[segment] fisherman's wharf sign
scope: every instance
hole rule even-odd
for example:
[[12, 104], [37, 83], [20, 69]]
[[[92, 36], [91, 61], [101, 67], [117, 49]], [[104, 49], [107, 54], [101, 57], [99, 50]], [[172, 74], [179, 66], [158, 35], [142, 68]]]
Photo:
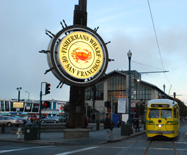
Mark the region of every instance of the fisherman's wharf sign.
[[87, 33], [83, 32], [73, 32], [64, 38], [60, 44], [59, 49], [59, 55], [60, 63], [66, 72], [70, 75], [75, 78], [81, 79], [90, 78], [96, 74], [98, 73], [102, 66], [103, 62], [103, 54], [102, 49], [98, 41], [91, 35]]
[[53, 74], [62, 82], [70, 85], [81, 86], [87, 86], [91, 85], [95, 82], [101, 78], [106, 70], [108, 63], [108, 52], [105, 44], [100, 36], [93, 30], [87, 27], [81, 26], [71, 26], [67, 27], [56, 34], [54, 38], [51, 39], [48, 49], [49, 52], [47, 53], [49, 66], [52, 70]]

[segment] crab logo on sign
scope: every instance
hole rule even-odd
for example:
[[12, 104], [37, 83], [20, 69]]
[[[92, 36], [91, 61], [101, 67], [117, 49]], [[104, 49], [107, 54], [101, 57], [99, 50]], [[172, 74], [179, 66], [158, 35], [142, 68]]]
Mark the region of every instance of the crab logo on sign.
[[75, 48], [77, 49], [73, 50], [72, 54], [71, 54], [73, 59], [78, 63], [81, 61], [84, 61], [86, 63], [90, 62], [89, 61], [92, 57], [92, 53], [86, 49], [83, 49], [81, 52], [81, 47], [78, 47], [80, 48]]
[[52, 39], [49, 45], [48, 51], [51, 51], [47, 54], [48, 58], [48, 62], [49, 66], [52, 70], [53, 74], [61, 81], [67, 84], [77, 86], [87, 86], [91, 85], [95, 82], [101, 78], [106, 70], [108, 63], [108, 54], [106, 46], [102, 39], [96, 32], [89, 28], [84, 26], [70, 26], [62, 30], [55, 35], [55, 38]]

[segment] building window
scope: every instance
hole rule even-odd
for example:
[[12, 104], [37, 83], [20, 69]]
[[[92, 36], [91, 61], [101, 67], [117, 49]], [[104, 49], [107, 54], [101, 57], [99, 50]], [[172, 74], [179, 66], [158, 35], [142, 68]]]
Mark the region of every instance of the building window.
[[96, 100], [103, 100], [104, 96], [104, 84], [102, 83], [96, 86]]
[[85, 100], [91, 100], [93, 95], [92, 94], [92, 89], [90, 88], [86, 90], [85, 91]]
[[147, 100], [151, 99], [151, 89], [142, 85], [140, 85], [139, 83], [135, 85], [136, 94], [135, 92], [134, 97], [134, 99], [139, 100], [144, 99], [142, 100]]
[[4, 101], [1, 101], [1, 110], [0, 108], [1, 111], [5, 111], [4, 106]]
[[13, 108], [13, 102], [11, 102], [11, 111], [16, 111], [16, 108]]
[[125, 77], [117, 76], [115, 77], [114, 77], [110, 79], [107, 81], [108, 85], [108, 90], [110, 91], [113, 90], [111, 91], [118, 90], [125, 90], [126, 88], [126, 84], [125, 79], [126, 81]]
[[113, 97], [113, 101], [116, 102], [118, 102], [118, 98], [125, 98], [126, 94], [126, 81], [125, 77], [120, 76], [116, 76], [112, 78], [111, 78], [107, 81], [108, 85], [108, 96], [107, 101], [111, 101], [111, 97]]
[[108, 97], [107, 101], [111, 101], [111, 97], [113, 97], [113, 102], [118, 102], [118, 98], [125, 98], [126, 94], [126, 91], [108, 91]]
[[39, 110], [39, 104], [33, 104], [33, 108], [32, 112], [38, 112]]
[[146, 91], [146, 100], [150, 100], [151, 98], [151, 89], [147, 88]]
[[5, 111], [9, 111], [9, 101], [5, 101]]
[[25, 103], [25, 112], [31, 112], [31, 108], [32, 104], [30, 103]]
[[[104, 96], [104, 83], [102, 83], [96, 86], [96, 91], [95, 93], [96, 97], [95, 95], [95, 100], [103, 100]], [[95, 91], [91, 88], [87, 89], [85, 91], [85, 100], [93, 100], [93, 98], [94, 94], [93, 96], [94, 92], [92, 91]]]

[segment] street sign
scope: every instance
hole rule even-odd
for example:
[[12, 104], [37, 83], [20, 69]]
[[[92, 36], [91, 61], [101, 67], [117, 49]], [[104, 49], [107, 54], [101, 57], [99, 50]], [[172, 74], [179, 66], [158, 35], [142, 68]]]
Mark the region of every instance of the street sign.
[[122, 120], [123, 122], [127, 122], [129, 116], [127, 115], [129, 114], [122, 114]]
[[126, 98], [118, 98], [118, 113], [126, 113]]
[[23, 108], [23, 102], [13, 102], [13, 108]]

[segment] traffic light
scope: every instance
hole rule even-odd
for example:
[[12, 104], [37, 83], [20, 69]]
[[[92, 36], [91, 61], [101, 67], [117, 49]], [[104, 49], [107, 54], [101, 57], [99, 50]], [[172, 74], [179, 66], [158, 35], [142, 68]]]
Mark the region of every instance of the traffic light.
[[108, 109], [112, 108], [111, 107], [111, 105], [110, 101], [106, 101], [105, 103], [105, 107]]
[[51, 84], [50, 83], [46, 83], [45, 91], [45, 95], [50, 93], [50, 88]]
[[48, 101], [44, 101], [44, 108], [49, 108], [50, 106], [50, 102]]

